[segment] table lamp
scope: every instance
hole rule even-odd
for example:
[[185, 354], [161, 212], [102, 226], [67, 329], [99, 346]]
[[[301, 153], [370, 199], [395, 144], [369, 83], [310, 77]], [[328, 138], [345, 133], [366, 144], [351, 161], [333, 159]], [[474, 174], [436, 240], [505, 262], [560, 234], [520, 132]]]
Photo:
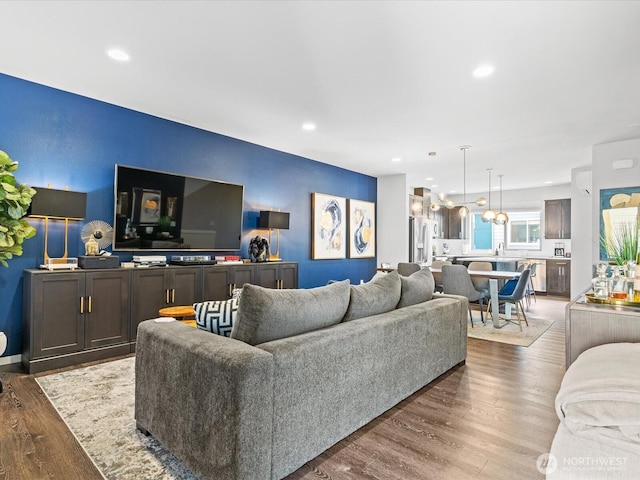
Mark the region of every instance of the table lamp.
[[[68, 255], [68, 224], [69, 220], [81, 220], [85, 218], [86, 210], [86, 193], [66, 190], [60, 190], [48, 188], [34, 187], [38, 193], [33, 198], [29, 209], [27, 215], [33, 218], [43, 218], [45, 222], [44, 247], [44, 263], [66, 263]], [[65, 221], [64, 255], [59, 258], [51, 258], [48, 254], [48, 225], [49, 219], [57, 219]]]
[[280, 229], [289, 229], [289, 224], [290, 214], [286, 212], [266, 211], [260, 211], [259, 224], [259, 228], [264, 228], [269, 229], [269, 244], [272, 245], [271, 240], [271, 234], [272, 230], [276, 229], [276, 247], [275, 252], [271, 251], [270, 250], [269, 261], [277, 261], [281, 260], [279, 256], [279, 235]]

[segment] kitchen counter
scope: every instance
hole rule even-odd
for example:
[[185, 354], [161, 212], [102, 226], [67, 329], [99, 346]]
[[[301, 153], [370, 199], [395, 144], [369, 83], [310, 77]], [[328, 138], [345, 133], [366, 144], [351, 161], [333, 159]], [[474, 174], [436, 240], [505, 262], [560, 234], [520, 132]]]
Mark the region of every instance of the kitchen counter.
[[[513, 262], [524, 260], [562, 260], [571, 261], [571, 257], [537, 255], [532, 255], [521, 256], [509, 255], [446, 255], [447, 259], [454, 261], [462, 261], [466, 262], [475, 261], [483, 261], [500, 263]], [[443, 259], [445, 255], [437, 255], [437, 259]]]

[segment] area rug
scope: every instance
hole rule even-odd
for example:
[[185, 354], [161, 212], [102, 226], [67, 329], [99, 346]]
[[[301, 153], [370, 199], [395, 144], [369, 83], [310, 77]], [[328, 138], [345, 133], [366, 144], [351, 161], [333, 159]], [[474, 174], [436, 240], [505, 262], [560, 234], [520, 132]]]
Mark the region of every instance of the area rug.
[[[485, 316], [485, 325], [474, 314], [474, 329], [469, 325], [467, 332], [467, 337], [528, 347], [546, 331], [554, 322], [554, 320], [534, 317], [527, 315], [529, 326], [522, 322], [522, 333], [517, 324], [508, 323], [503, 327], [499, 329], [494, 328], [490, 317]], [[506, 323], [501, 318], [500, 325]]]
[[95, 465], [107, 480], [145, 480], [196, 479], [194, 475], [152, 437], [146, 437], [137, 430], [134, 418], [134, 356], [106, 363], [36, 378], [39, 385]]

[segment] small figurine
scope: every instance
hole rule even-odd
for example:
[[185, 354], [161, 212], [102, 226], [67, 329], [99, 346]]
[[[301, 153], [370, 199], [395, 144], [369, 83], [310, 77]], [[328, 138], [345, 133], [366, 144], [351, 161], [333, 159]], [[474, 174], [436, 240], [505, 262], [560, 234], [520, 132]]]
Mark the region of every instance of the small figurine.
[[90, 256], [97, 256], [99, 253], [99, 244], [93, 234], [85, 244], [85, 255]]

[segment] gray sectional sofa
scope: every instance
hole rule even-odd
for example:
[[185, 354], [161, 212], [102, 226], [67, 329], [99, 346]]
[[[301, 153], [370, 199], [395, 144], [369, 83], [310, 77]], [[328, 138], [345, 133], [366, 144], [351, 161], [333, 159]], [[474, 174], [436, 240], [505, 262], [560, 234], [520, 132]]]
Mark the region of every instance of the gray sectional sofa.
[[137, 338], [135, 415], [138, 429], [152, 435], [200, 478], [217, 480], [278, 479], [287, 475], [453, 367], [466, 361], [467, 300], [463, 297], [439, 295], [432, 298], [433, 278], [427, 269], [402, 278], [396, 273], [376, 277], [368, 284], [352, 286], [346, 281], [307, 290], [272, 290], [245, 284], [230, 338], [186, 326], [179, 322], [146, 321], [140, 325]]

